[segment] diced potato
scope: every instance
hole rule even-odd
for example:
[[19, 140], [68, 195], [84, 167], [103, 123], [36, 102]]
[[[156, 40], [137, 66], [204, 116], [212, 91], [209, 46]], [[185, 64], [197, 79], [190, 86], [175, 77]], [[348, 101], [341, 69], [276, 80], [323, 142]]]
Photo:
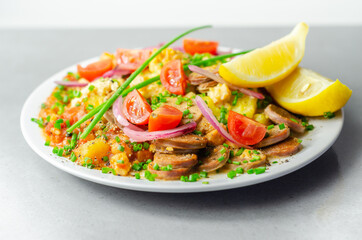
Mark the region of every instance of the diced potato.
[[239, 97], [238, 100], [235, 106], [231, 106], [231, 110], [240, 114], [245, 114], [247, 117], [252, 118], [253, 118], [257, 108], [257, 99], [253, 97], [247, 95], [243, 95], [240, 99]]
[[216, 117], [217, 118], [221, 117], [220, 116], [220, 109], [216, 106], [214, 102], [210, 97], [206, 96], [202, 96], [202, 99], [206, 101], [208, 106], [212, 111], [213, 113]]
[[97, 139], [91, 140], [81, 145], [76, 149], [74, 151], [78, 159], [77, 160], [82, 166], [85, 158], [89, 158], [92, 159], [92, 164], [96, 167], [103, 164], [103, 160], [101, 159], [105, 156], [108, 156], [110, 152], [110, 147], [106, 142], [105, 140], [99, 138]]
[[254, 116], [254, 120], [265, 125], [270, 125], [271, 123], [267, 115], [263, 113], [259, 113], [261, 114], [255, 114]]
[[109, 161], [110, 161], [110, 166], [115, 170], [117, 174], [124, 176], [126, 176], [130, 170], [131, 168], [131, 164], [125, 152], [121, 152], [112, 156]]
[[223, 144], [225, 141], [224, 137], [215, 129], [213, 130], [204, 136], [206, 137], [208, 142], [207, 144], [210, 146], [217, 146]]

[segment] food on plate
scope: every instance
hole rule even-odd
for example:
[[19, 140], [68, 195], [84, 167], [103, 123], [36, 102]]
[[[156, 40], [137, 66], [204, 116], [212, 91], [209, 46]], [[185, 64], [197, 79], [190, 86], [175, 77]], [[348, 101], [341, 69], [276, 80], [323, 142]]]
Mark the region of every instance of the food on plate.
[[[98, 61], [83, 66], [78, 65], [76, 72], [69, 72], [63, 79], [56, 81], [56, 86], [51, 94], [42, 105], [38, 118], [31, 119], [41, 127], [46, 140], [45, 145], [53, 148], [53, 154], [62, 157], [67, 157], [70, 161], [90, 169], [100, 170], [104, 173], [150, 180], [180, 180], [186, 182], [195, 182], [212, 174], [227, 173], [227, 177], [231, 179], [243, 174], [263, 174], [275, 158], [297, 154], [302, 145], [299, 137], [308, 133], [314, 126], [309, 124], [305, 116], [323, 116], [328, 119], [348, 101], [352, 91], [338, 81], [334, 83], [316, 73], [297, 67], [304, 54], [305, 38], [309, 27], [304, 23], [300, 23], [291, 34], [265, 47], [254, 50], [222, 54], [217, 52], [218, 42], [186, 38], [183, 42], [183, 48], [169, 46], [175, 41], [192, 32], [209, 26], [192, 29], [180, 35], [171, 41], [154, 48], [136, 49], [117, 49], [115, 53], [103, 53]], [[332, 106], [324, 107], [328, 102]], [[325, 92], [329, 94], [327, 99]]]

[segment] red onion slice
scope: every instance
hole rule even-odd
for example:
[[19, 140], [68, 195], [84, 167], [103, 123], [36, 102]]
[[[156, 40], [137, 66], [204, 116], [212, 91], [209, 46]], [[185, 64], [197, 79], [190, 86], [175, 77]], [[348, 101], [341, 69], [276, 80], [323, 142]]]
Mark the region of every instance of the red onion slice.
[[114, 69], [107, 72], [102, 75], [103, 79], [104, 78], [121, 77], [125, 75], [127, 75], [131, 73], [131, 71], [130, 70], [120, 69], [117, 65]]
[[132, 141], [137, 142], [143, 142], [158, 139], [170, 138], [179, 136], [192, 132], [196, 129], [197, 124], [195, 122], [191, 122], [191, 123], [186, 124], [173, 129], [167, 130], [150, 132], [146, 131], [139, 131], [131, 129], [128, 127], [124, 127], [123, 131]]
[[227, 130], [223, 128], [214, 115], [212, 111], [207, 105], [203, 99], [199, 96], [196, 96], [195, 100], [196, 104], [202, 113], [203, 115], [212, 126], [226, 139], [231, 142], [240, 147], [251, 149], [251, 147], [240, 143], [233, 138], [227, 131]]
[[122, 111], [123, 100], [122, 96], [121, 96], [117, 98], [112, 107], [112, 111], [115, 118], [120, 125], [124, 127], [127, 127], [133, 130], [138, 131], [144, 131], [144, 130], [134, 125], [127, 120]]
[[54, 82], [58, 85], [69, 87], [84, 87], [88, 85], [88, 83], [83, 83], [75, 81], [56, 81]]
[[239, 90], [240, 92], [253, 97], [260, 99], [264, 99], [264, 95], [248, 89], [239, 87], [234, 85], [227, 82], [218, 75], [206, 70], [201, 68], [194, 65], [188, 65], [188, 68], [192, 71], [199, 74], [207, 77], [217, 82], [222, 84], [226, 84], [230, 89], [235, 90]]

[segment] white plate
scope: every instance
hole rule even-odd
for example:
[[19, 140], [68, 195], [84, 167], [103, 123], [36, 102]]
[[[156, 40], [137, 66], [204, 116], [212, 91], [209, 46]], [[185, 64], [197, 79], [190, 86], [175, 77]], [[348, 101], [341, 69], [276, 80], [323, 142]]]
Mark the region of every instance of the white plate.
[[[33, 117], [38, 117], [41, 105], [51, 93], [55, 86], [54, 81], [61, 79], [68, 71], [76, 72], [76, 64], [63, 70], [48, 79], [34, 90], [25, 103], [22, 110], [20, 122], [23, 135], [26, 140], [32, 149], [44, 159], [56, 167], [71, 174], [90, 181], [119, 188], [152, 192], [202, 192], [228, 189], [246, 186], [268, 181], [295, 171], [316, 159], [329, 149], [336, 140], [340, 133], [344, 121], [343, 110], [336, 113], [336, 117], [332, 119], [314, 118], [309, 121], [316, 128], [299, 138], [303, 140], [303, 149], [293, 157], [281, 158], [278, 160], [285, 163], [271, 165], [264, 174], [257, 175], [244, 174], [230, 180], [225, 174], [218, 174], [204, 180], [209, 182], [209, 184], [202, 184], [203, 179], [196, 182], [187, 183], [179, 181], [158, 181], [152, 182], [143, 179], [139, 180], [132, 177], [126, 177], [116, 176], [109, 174], [103, 174], [98, 170], [94, 170], [79, 166], [65, 158], [52, 154], [52, 148], [44, 146], [45, 141], [42, 136], [40, 128], [34, 122], [29, 121]], [[80, 64], [87, 64], [97, 60], [97, 57], [83, 62]], [[289, 162], [284, 162], [287, 158]]]

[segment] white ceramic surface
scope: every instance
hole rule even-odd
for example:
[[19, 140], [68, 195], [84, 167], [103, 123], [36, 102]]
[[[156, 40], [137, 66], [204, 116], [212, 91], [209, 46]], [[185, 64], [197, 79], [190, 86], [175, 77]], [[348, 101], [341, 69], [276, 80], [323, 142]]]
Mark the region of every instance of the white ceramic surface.
[[[223, 190], [251, 185], [271, 180], [295, 171], [316, 159], [329, 149], [336, 140], [340, 133], [344, 121], [343, 110], [336, 113], [336, 117], [332, 119], [315, 118], [310, 120], [310, 123], [314, 125], [315, 129], [300, 137], [303, 147], [301, 151], [292, 157], [280, 158], [279, 161], [283, 163], [272, 164], [265, 173], [258, 175], [254, 175], [244, 174], [232, 179], [227, 178], [226, 174], [221, 174], [213, 175], [209, 178], [200, 180], [196, 182], [187, 183], [179, 181], [158, 181], [152, 182], [143, 179], [139, 180], [132, 177], [128, 177], [114, 176], [110, 174], [103, 174], [98, 170], [94, 170], [79, 166], [70, 161], [65, 158], [52, 154], [52, 148], [44, 146], [44, 141], [39, 128], [36, 124], [29, 120], [33, 117], [37, 117], [40, 110], [41, 103], [45, 101], [55, 86], [54, 81], [61, 79], [68, 71], [76, 72], [76, 64], [57, 73], [48, 79], [35, 89], [26, 101], [22, 109], [20, 122], [23, 135], [30, 147], [40, 156], [51, 164], [58, 168], [71, 174], [87, 180], [110, 186], [134, 190], [153, 192], [201, 192]], [[98, 58], [94, 58], [83, 62], [80, 64], [86, 64], [96, 60]], [[202, 184], [203, 181], [208, 181], [210, 184]]]

